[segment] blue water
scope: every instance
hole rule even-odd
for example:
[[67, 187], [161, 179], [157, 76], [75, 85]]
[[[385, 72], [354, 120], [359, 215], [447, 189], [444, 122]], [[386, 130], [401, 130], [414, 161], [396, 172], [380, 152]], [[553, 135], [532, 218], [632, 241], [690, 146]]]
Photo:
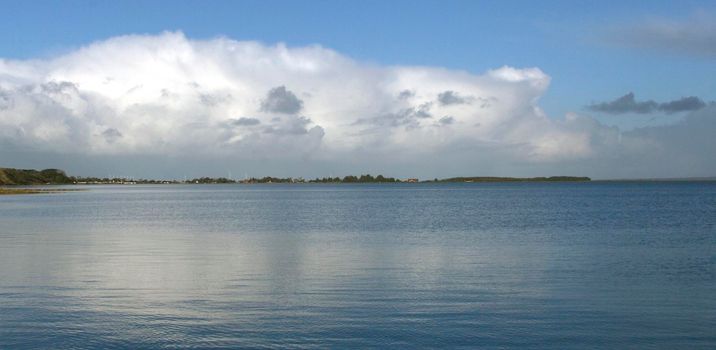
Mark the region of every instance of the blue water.
[[96, 186], [82, 192], [35, 195], [0, 196], [0, 349], [93, 348], [252, 348], [269, 347], [368, 348], [605, 348], [716, 349], [716, 183], [515, 183], [507, 184], [288, 185]]

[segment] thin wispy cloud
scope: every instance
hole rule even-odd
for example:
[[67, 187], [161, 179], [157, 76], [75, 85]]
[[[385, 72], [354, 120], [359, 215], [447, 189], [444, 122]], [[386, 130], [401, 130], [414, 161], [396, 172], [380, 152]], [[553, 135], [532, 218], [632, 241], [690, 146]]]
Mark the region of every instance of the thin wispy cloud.
[[618, 25], [605, 32], [605, 39], [609, 42], [622, 46], [633, 48], [654, 50], [679, 55], [690, 55], [708, 57], [716, 57], [716, 14], [708, 12], [696, 12], [690, 16], [679, 19], [656, 17], [628, 24]]

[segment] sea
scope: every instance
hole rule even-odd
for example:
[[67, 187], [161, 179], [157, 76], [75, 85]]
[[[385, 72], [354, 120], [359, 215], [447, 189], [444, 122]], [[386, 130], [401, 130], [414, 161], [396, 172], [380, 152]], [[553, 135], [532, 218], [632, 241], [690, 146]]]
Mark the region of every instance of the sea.
[[0, 349], [114, 349], [361, 348], [415, 349], [428, 348], [506, 349], [716, 349], [716, 182], [592, 182], [582, 183], [330, 184], [71, 186], [84, 191], [45, 194], [0, 196]]

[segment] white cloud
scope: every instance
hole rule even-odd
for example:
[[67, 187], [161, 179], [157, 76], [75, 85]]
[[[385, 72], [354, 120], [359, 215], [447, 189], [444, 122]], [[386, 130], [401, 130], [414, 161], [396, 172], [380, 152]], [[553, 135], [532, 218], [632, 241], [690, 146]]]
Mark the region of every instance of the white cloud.
[[153, 36], [137, 35], [117, 37], [92, 44], [65, 55], [43, 60], [0, 60], [0, 146], [16, 151], [1, 153], [10, 161], [13, 154], [41, 153], [92, 157], [212, 157], [223, 160], [276, 161], [323, 164], [343, 164], [339, 171], [386, 165], [381, 171], [401, 174], [423, 165], [423, 173], [439, 174], [446, 159], [462, 164], [454, 170], [467, 175], [478, 174], [487, 166], [500, 170], [515, 164], [547, 165], [586, 161], [617, 149], [623, 152], [621, 132], [583, 116], [570, 115], [560, 121], [546, 117], [537, 103], [548, 87], [551, 78], [537, 68], [500, 67], [480, 75], [434, 67], [380, 66], [365, 64], [320, 46], [289, 48], [282, 44], [272, 46], [228, 39], [190, 40], [181, 33], [165, 33]]

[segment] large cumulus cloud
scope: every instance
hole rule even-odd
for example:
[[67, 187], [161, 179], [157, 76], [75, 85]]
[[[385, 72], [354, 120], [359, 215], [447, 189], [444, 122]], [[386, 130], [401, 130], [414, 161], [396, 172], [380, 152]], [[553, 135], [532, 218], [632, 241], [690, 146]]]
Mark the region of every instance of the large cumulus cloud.
[[326, 169], [328, 163], [336, 173], [375, 169], [399, 175], [417, 170], [428, 175], [477, 174], [521, 169], [522, 174], [550, 169], [552, 173], [562, 173], [558, 164], [579, 164], [612, 152], [634, 152], [624, 147], [623, 134], [586, 116], [572, 115], [559, 119], [548, 118], [537, 103], [548, 87], [551, 78], [537, 68], [501, 67], [480, 75], [434, 67], [386, 66], [367, 65], [320, 46], [294, 48], [228, 39], [190, 40], [181, 33], [165, 33], [158, 35], [134, 35], [113, 38], [90, 45], [61, 56], [40, 60], [0, 60], [0, 133], [1, 161], [17, 161], [18, 155], [55, 154], [60, 158], [85, 157], [89, 159], [167, 157], [246, 162], [267, 172], [283, 168], [268, 163], [286, 164], [281, 172], [296, 175], [319, 175], [309, 169]]

